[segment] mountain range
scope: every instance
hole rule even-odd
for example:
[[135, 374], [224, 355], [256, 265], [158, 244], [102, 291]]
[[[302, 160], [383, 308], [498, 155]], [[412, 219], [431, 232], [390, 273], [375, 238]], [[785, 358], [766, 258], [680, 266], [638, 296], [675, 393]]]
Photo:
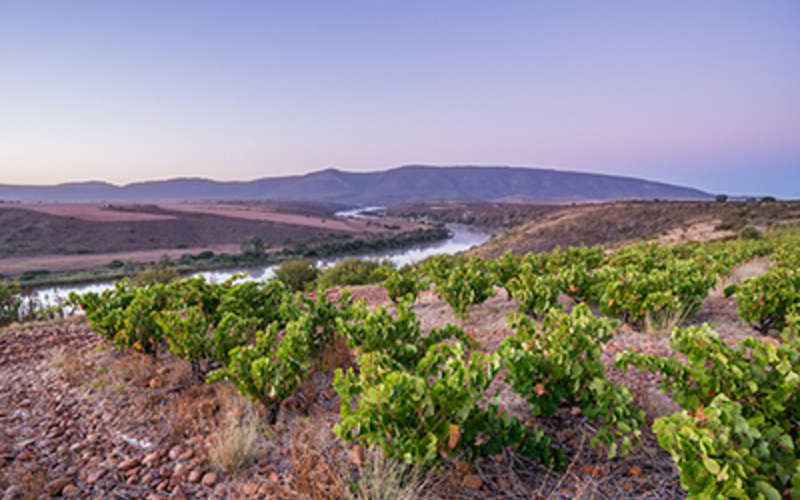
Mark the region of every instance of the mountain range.
[[0, 200], [28, 202], [111, 202], [265, 200], [288, 201], [314, 201], [353, 206], [389, 205], [395, 203], [419, 201], [508, 202], [556, 203], [635, 199], [699, 200], [712, 198], [711, 194], [696, 189], [628, 177], [537, 168], [468, 166], [437, 167], [429, 166], [405, 166], [384, 171], [359, 173], [328, 169], [303, 175], [266, 178], [250, 181], [233, 181], [225, 182], [196, 178], [179, 178], [168, 180], [142, 182], [119, 186], [101, 182], [70, 183], [48, 186], [0, 185]]

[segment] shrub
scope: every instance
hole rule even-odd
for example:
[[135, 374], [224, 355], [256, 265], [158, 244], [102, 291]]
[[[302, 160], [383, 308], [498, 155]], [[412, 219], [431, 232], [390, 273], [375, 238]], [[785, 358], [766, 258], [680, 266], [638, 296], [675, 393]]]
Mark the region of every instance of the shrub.
[[624, 370], [630, 366], [660, 374], [663, 378], [660, 388], [662, 392], [669, 393], [684, 411], [660, 418], [653, 426], [660, 443], [676, 460], [681, 473], [681, 483], [689, 492], [690, 498], [732, 498], [775, 499], [800, 497], [800, 435], [796, 424], [800, 419], [800, 398], [796, 397], [800, 388], [800, 342], [796, 339], [778, 346], [747, 337], [733, 349], [706, 325], [676, 330], [670, 338], [673, 350], [686, 356], [688, 362], [683, 362], [674, 357], [667, 358], [638, 354], [629, 350], [618, 357], [617, 366]]
[[740, 240], [759, 240], [764, 238], [763, 233], [755, 227], [750, 225], [746, 225], [740, 230], [738, 235]]
[[110, 269], [116, 269], [124, 267], [124, 262], [118, 259], [114, 259], [106, 266]]
[[605, 369], [601, 360], [603, 344], [610, 340], [617, 323], [593, 316], [586, 304], [578, 304], [570, 315], [553, 310], [544, 317], [541, 329], [528, 317], [517, 315], [509, 318], [516, 334], [503, 340], [500, 351], [509, 371], [508, 379], [514, 390], [528, 401], [533, 417], [553, 416], [564, 400], [569, 404], [579, 405], [585, 416], [600, 423], [597, 436], [592, 440], [592, 444], [602, 443], [608, 445], [610, 457], [627, 454], [640, 436], [639, 428], [644, 424], [644, 413], [632, 405], [633, 398], [624, 386], [616, 386], [605, 378]]
[[435, 282], [437, 291], [448, 304], [452, 307], [454, 314], [463, 320], [467, 320], [469, 316], [469, 311], [473, 306], [483, 303], [489, 298], [496, 295], [494, 288], [494, 276], [485, 270], [482, 259], [476, 258], [471, 258], [462, 265], [449, 266], [445, 269], [436, 269], [431, 277]]
[[485, 411], [479, 404], [501, 367], [499, 356], [474, 352], [468, 359], [463, 343], [439, 343], [429, 347], [417, 364], [407, 371], [384, 352], [377, 351], [359, 354], [360, 372], [337, 370], [333, 386], [342, 398], [341, 414], [342, 422], [334, 427], [334, 432], [346, 441], [360, 440], [381, 448], [388, 458], [426, 465], [439, 465], [444, 456], [462, 456], [470, 461], [480, 456], [499, 453], [505, 447], [514, 445], [521, 454], [534, 457], [546, 465], [563, 465], [563, 455], [550, 447], [550, 441], [540, 428], [529, 429], [518, 420], [511, 418], [491, 403]]
[[259, 236], [252, 235], [243, 240], [240, 246], [240, 251], [242, 255], [249, 257], [259, 257], [264, 254], [265, 246], [263, 241]]
[[419, 271], [412, 267], [409, 268], [393, 271], [383, 283], [383, 287], [387, 290], [387, 295], [392, 301], [396, 303], [402, 299], [409, 299], [413, 304], [420, 292], [427, 290], [431, 287]]
[[158, 284], [166, 284], [176, 280], [179, 276], [179, 274], [175, 268], [170, 266], [160, 264], [158, 265], [152, 266], [142, 271], [132, 278], [132, 282], [135, 286], [140, 287]]
[[20, 289], [19, 285], [2, 282], [0, 285], [0, 326], [5, 326], [19, 319], [19, 312], [22, 305], [22, 300], [19, 295]]
[[291, 260], [283, 262], [279, 267], [275, 269], [275, 278], [285, 284], [290, 290], [297, 291], [305, 291], [312, 287], [321, 273], [310, 259], [299, 259], [297, 260]]
[[741, 285], [736, 293], [739, 314], [742, 320], [751, 324], [757, 330], [765, 335], [772, 329], [783, 330], [786, 326], [786, 318], [793, 308], [800, 306], [800, 273], [792, 266], [777, 265], [761, 276], [748, 279]]
[[330, 288], [337, 285], [362, 285], [374, 283], [385, 280], [389, 275], [393, 267], [390, 261], [379, 261], [364, 259], [348, 258], [339, 262], [334, 266], [323, 271], [317, 282], [321, 288]]

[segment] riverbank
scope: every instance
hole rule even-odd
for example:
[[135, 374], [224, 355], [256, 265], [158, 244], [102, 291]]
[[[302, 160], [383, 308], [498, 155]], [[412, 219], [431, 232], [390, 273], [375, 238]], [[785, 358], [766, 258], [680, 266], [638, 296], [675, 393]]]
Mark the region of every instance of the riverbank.
[[[166, 251], [157, 259], [137, 262], [130, 260], [112, 259], [101, 267], [55, 272], [45, 269], [29, 268], [14, 279], [3, 279], [2, 282], [17, 283], [21, 286], [36, 289], [112, 281], [135, 275], [147, 268], [159, 264], [168, 265], [182, 275], [230, 269], [256, 269], [277, 265], [286, 260], [301, 258], [318, 259], [410, 248], [428, 243], [440, 242], [454, 236], [446, 226], [438, 225], [392, 234], [378, 234], [363, 238], [354, 238], [343, 235], [330, 234], [318, 241], [309, 243], [300, 243], [291, 247], [258, 253], [216, 253], [211, 250], [204, 250], [197, 253], [183, 253], [178, 257], [175, 250]], [[153, 256], [153, 251], [147, 254]]]

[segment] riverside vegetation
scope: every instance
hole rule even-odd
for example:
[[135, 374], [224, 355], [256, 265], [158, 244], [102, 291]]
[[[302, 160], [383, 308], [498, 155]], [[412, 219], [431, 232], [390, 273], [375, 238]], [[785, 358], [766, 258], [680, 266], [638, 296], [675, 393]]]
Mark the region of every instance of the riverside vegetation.
[[[664, 377], [661, 386], [683, 410], [657, 419], [652, 428], [664, 449], [672, 455], [680, 471], [682, 485], [690, 498], [800, 499], [800, 340], [800, 289], [797, 274], [799, 232], [784, 228], [763, 238], [671, 246], [644, 244], [627, 246], [610, 253], [599, 247], [576, 247], [544, 253], [486, 259], [461, 256], [432, 258], [414, 267], [392, 270], [376, 263], [368, 274], [351, 263], [320, 278], [318, 293], [298, 292], [282, 281], [209, 283], [200, 277], [140, 286], [124, 279], [112, 290], [69, 297], [84, 310], [93, 330], [121, 349], [157, 356], [163, 347], [191, 364], [193, 376], [214, 383], [225, 380], [266, 409], [272, 422], [282, 401], [292, 398], [326, 351], [345, 348], [356, 357], [350, 367], [337, 368], [332, 386], [343, 402], [335, 432], [342, 439], [379, 447], [387, 458], [434, 469], [453, 459], [471, 463], [507, 449], [557, 470], [568, 466], [567, 454], [536, 421], [565, 407], [575, 409], [597, 428], [591, 443], [609, 457], [625, 456], [638, 446], [646, 420], [627, 387], [610, 382], [600, 358], [603, 345], [611, 340], [620, 321], [661, 334], [670, 332], [673, 349], [686, 358], [665, 358], [628, 351], [619, 355], [616, 367], [625, 370], [632, 367]], [[768, 256], [772, 264], [769, 273], [725, 290], [737, 299], [740, 316], [760, 334], [781, 335], [783, 340], [750, 338], [733, 347], [719, 339], [711, 327], [673, 328], [696, 313], [710, 289], [741, 263]], [[493, 352], [485, 352], [466, 330], [471, 309], [494, 295], [500, 286], [519, 302], [519, 311], [507, 319], [513, 333]], [[381, 279], [396, 307], [369, 309], [346, 291], [333, 301], [323, 289], [360, 274], [359, 281]], [[418, 293], [427, 289], [429, 281], [462, 322], [423, 332], [413, 306]], [[502, 372], [509, 387], [526, 402], [530, 418], [513, 417], [494, 401]], [[563, 309], [563, 296], [577, 303], [569, 313]]]

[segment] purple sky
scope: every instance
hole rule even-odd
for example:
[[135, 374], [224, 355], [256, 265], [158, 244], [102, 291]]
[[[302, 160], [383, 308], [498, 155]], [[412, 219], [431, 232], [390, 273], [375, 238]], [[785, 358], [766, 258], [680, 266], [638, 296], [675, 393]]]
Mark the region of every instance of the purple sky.
[[696, 187], [715, 193], [764, 194], [800, 198], [800, 0], [709, 0], [501, 1], [254, 1], [3, 0], [0, 4], [0, 183], [46, 184], [69, 181], [102, 180], [118, 183], [183, 176], [244, 180], [334, 167], [351, 171], [378, 170], [407, 164], [540, 166], [635, 176]]

